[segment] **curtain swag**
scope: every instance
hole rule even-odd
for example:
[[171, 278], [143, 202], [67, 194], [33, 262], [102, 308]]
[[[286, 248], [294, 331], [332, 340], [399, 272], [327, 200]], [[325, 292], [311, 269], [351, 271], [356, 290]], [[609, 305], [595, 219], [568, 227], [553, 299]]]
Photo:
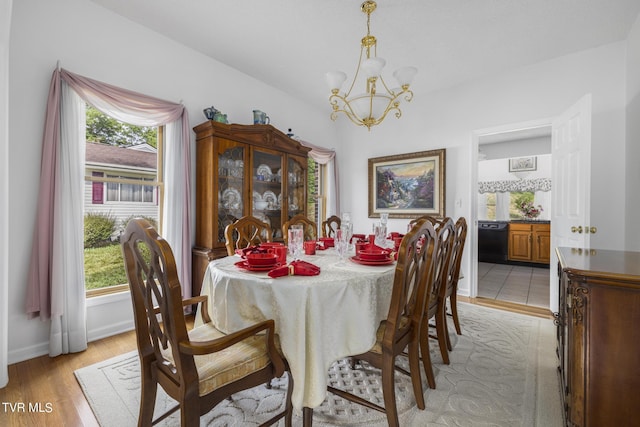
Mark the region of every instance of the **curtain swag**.
[[551, 178], [537, 178], [537, 179], [490, 181], [479, 182], [479, 193], [519, 192], [525, 191], [529, 191], [533, 192], [538, 191], [551, 191]]

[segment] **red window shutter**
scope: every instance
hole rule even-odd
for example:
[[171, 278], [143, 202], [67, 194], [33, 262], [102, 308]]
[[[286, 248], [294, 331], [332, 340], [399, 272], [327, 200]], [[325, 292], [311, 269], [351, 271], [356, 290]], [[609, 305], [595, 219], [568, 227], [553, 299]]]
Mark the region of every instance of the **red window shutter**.
[[[104, 204], [104, 182], [92, 182], [92, 204]], [[92, 176], [96, 177], [97, 176], [101, 177], [105, 174], [101, 172], [92, 172]]]

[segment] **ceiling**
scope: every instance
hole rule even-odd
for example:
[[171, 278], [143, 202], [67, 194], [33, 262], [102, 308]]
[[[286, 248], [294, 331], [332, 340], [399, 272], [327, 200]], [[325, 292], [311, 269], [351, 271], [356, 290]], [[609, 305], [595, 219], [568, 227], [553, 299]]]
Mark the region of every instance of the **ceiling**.
[[[393, 70], [405, 65], [415, 65], [419, 70], [412, 87], [417, 97], [428, 92], [457, 85], [480, 77], [626, 39], [629, 31], [640, 11], [639, 0], [378, 0], [378, 7], [371, 17], [371, 34], [378, 38], [378, 55], [388, 60], [382, 75], [390, 81]], [[327, 108], [329, 92], [325, 84], [324, 73], [331, 70], [343, 70], [351, 78], [355, 70], [362, 37], [366, 34], [366, 15], [360, 11], [360, 0], [91, 0], [98, 4], [266, 83], [320, 108]]]

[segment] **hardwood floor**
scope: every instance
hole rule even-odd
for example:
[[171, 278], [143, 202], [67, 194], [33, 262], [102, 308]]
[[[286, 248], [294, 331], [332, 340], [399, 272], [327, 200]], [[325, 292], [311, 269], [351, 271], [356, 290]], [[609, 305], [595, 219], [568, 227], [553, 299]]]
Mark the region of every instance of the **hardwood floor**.
[[135, 331], [125, 333], [89, 343], [87, 351], [54, 357], [43, 356], [14, 364], [9, 366], [9, 384], [0, 391], [0, 426], [24, 427], [43, 426], [99, 426], [73, 373], [77, 369], [136, 349]]

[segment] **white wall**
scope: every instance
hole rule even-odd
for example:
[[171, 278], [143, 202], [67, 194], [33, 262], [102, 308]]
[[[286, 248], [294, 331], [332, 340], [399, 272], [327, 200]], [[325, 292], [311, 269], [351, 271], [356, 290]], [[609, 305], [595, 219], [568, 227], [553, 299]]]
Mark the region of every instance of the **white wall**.
[[[8, 115], [9, 69], [9, 42], [11, 18], [12, 0], [0, 0], [0, 236], [7, 236], [9, 228], [8, 206], [9, 200], [8, 196], [9, 190], [9, 149]], [[4, 387], [8, 381], [8, 281], [9, 249], [9, 240], [5, 238], [0, 238], [0, 388]]]
[[640, 210], [640, 169], [637, 164], [640, 157], [640, 15], [630, 32], [627, 43], [627, 58], [626, 81], [627, 86], [626, 99], [627, 106], [626, 115], [626, 204], [625, 240], [627, 250], [640, 251], [640, 222], [638, 218]]
[[489, 181], [503, 181], [525, 179], [552, 178], [551, 171], [552, 167], [550, 154], [537, 156], [537, 166], [535, 171], [521, 172], [519, 177], [509, 171], [509, 162], [508, 158], [488, 160], [478, 162], [478, 182]]
[[[352, 211], [356, 232], [368, 229], [373, 219], [368, 218], [367, 171], [367, 158], [442, 148], [446, 148], [446, 214], [454, 218], [465, 216], [469, 221], [472, 183], [471, 177], [470, 148], [473, 131], [506, 125], [556, 117], [588, 92], [593, 94], [592, 165], [592, 222], [600, 230], [592, 238], [593, 247], [620, 248], [624, 239], [624, 230], [619, 226], [624, 220], [624, 176], [625, 58], [625, 43], [616, 43], [514, 70], [456, 87], [428, 94], [417, 93], [413, 102], [404, 107], [402, 119], [387, 118], [384, 123], [370, 132], [341, 123], [342, 144], [339, 153], [342, 162], [349, 158], [352, 163], [347, 180], [341, 176], [343, 209]], [[392, 219], [388, 224], [391, 231], [406, 231], [406, 220]], [[469, 277], [469, 249], [466, 254], [463, 266], [465, 276]], [[470, 284], [468, 280], [461, 280], [460, 293], [469, 292]], [[428, 79], [429, 70], [421, 70], [416, 79], [416, 91], [420, 78]], [[611, 164], [622, 166], [612, 168]]]
[[[118, 16], [90, 2], [79, 0], [21, 0], [13, 5], [10, 47], [9, 112], [9, 167], [1, 169], [11, 178], [8, 201], [10, 226], [8, 236], [1, 241], [11, 242], [11, 251], [8, 256], [8, 319], [11, 326], [8, 343], [10, 363], [48, 352], [48, 323], [37, 320], [28, 320], [24, 313], [27, 276], [36, 206], [45, 105], [52, 72], [59, 59], [61, 67], [73, 72], [125, 88], [175, 102], [182, 100], [188, 110], [192, 127], [204, 121], [203, 108], [213, 105], [227, 114], [231, 122], [252, 124], [252, 109], [259, 108], [269, 113], [273, 126], [285, 131], [290, 128], [303, 139], [318, 145], [333, 146], [337, 136], [326, 111], [319, 111], [271, 87]], [[132, 327], [131, 302], [126, 294], [124, 298], [104, 297], [105, 306], [93, 301], [88, 302], [88, 336], [93, 339]]]

